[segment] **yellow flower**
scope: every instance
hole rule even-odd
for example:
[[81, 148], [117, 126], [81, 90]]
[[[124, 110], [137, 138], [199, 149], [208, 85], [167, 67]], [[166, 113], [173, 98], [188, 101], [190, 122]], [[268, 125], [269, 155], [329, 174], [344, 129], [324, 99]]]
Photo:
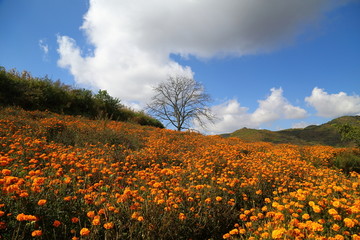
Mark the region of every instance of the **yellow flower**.
[[280, 229], [276, 229], [272, 231], [272, 235], [271, 235], [273, 239], [282, 239], [285, 232], [286, 232], [285, 228], [278, 228]]
[[352, 237], [353, 240], [360, 240], [360, 236], [356, 234], [353, 234]]
[[314, 212], [316, 213], [320, 213], [321, 212], [321, 208], [319, 206], [315, 205], [312, 206]]
[[334, 209], [332, 208], [328, 210], [328, 213], [331, 215], [335, 215], [339, 213]]
[[344, 236], [338, 234], [333, 238], [336, 240], [345, 240]]
[[333, 206], [337, 208], [340, 207], [341, 203], [338, 201], [334, 201], [332, 204]]
[[311, 222], [309, 225], [310, 229], [313, 231], [323, 231], [324, 229], [322, 225], [316, 222]]
[[267, 232], [265, 232], [261, 234], [261, 237], [264, 238], [268, 238], [270, 234]]
[[310, 219], [310, 215], [308, 214], [303, 214], [302, 217], [302, 219], [306, 220]]
[[353, 221], [353, 220], [349, 218], [346, 218], [342, 221], [344, 221], [345, 225], [346, 226], [350, 228], [354, 227], [355, 225], [355, 221]]
[[87, 228], [82, 228], [80, 231], [80, 235], [82, 236], [86, 236], [90, 234], [90, 230]]
[[218, 196], [214, 199], [217, 199], [215, 200], [219, 202], [222, 201], [222, 197]]

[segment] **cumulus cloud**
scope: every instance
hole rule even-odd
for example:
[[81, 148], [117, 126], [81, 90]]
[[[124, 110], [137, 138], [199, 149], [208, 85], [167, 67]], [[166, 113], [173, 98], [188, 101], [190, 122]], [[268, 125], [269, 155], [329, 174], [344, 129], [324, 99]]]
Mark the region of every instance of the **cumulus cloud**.
[[[211, 134], [216, 134], [228, 132], [232, 132], [240, 128], [246, 127], [253, 128], [257, 128], [264, 124], [271, 123], [277, 120], [285, 118], [286, 119], [298, 119], [307, 117], [307, 112], [302, 108], [291, 105], [283, 95], [283, 90], [281, 89], [271, 88], [271, 94], [264, 100], [259, 100], [259, 106], [253, 113], [249, 113], [247, 107], [242, 107], [237, 100], [233, 99], [221, 104], [212, 107], [212, 111], [218, 117], [213, 124], [208, 124], [207, 132]], [[199, 130], [199, 127], [195, 125], [195, 128]]]
[[[247, 113], [248, 109], [249, 108], [240, 106], [240, 103], [236, 99], [232, 99], [221, 104], [213, 106], [210, 110], [215, 114], [216, 118], [214, 123], [208, 123], [206, 127], [206, 132], [210, 134], [216, 134], [230, 132], [243, 127], [255, 128], [259, 125], [257, 123], [251, 122], [251, 114]], [[200, 131], [204, 131], [195, 123], [194, 128]]]
[[259, 100], [259, 107], [252, 115], [252, 121], [260, 124], [266, 122], [271, 122], [281, 118], [290, 119], [296, 119], [303, 118], [307, 116], [307, 114], [305, 110], [299, 107], [294, 106], [289, 103], [286, 98], [283, 97], [283, 91], [280, 87], [279, 89], [271, 88], [271, 95], [267, 99], [263, 100]]
[[[311, 1], [297, 0], [251, 0], [176, 0], [172, 1], [164, 0], [90, 0], [90, 6], [81, 28], [84, 32], [88, 42], [94, 49], [91, 55], [84, 54], [71, 36], [58, 36], [59, 66], [70, 70], [78, 83], [86, 84], [96, 88], [107, 89], [111, 95], [118, 97], [125, 101], [143, 103], [151, 96], [151, 88], [174, 71], [189, 75], [193, 74], [190, 68], [179, 64], [170, 58], [170, 54], [178, 54], [185, 57], [190, 55], [200, 58], [208, 58], [220, 56], [238, 56], [270, 51], [291, 42], [297, 34], [301, 32], [303, 26], [318, 19], [323, 11], [340, 1], [334, 0], [315, 0]], [[287, 112], [298, 111], [289, 108]]]
[[336, 94], [329, 94], [323, 89], [316, 87], [312, 91], [311, 96], [305, 98], [305, 100], [310, 106], [314, 107], [317, 111], [317, 115], [323, 117], [333, 118], [342, 116], [347, 115], [360, 115], [360, 96], [356, 95], [350, 96], [343, 92], [340, 92]]

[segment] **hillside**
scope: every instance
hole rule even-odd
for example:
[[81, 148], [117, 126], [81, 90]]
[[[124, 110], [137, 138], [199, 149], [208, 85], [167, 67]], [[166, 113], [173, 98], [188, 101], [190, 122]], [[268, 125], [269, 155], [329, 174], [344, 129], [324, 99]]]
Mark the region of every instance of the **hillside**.
[[303, 146], [266, 143], [247, 143], [237, 138], [222, 138], [218, 136], [207, 136], [190, 132], [182, 132], [123, 122], [104, 120], [90, 120], [84, 117], [55, 114], [48, 111], [27, 111], [17, 108], [2, 108], [0, 115], [0, 239], [110, 239], [136, 240], [167, 239], [187, 240], [192, 239], [338, 239], [343, 234], [358, 239], [360, 230], [359, 220], [360, 206], [359, 202], [360, 174], [352, 171], [360, 171], [360, 158], [358, 150], [325, 146]]
[[340, 117], [321, 125], [311, 125], [305, 128], [301, 129], [289, 129], [277, 131], [264, 130], [250, 129], [246, 128], [240, 129], [232, 133], [228, 134], [223, 134], [222, 137], [237, 137], [245, 141], [253, 142], [264, 141], [262, 142], [281, 143], [285, 143], [301, 145], [326, 145], [340, 147], [348, 146], [352, 146], [352, 143], [348, 141], [346, 142], [341, 141], [341, 137], [338, 131], [334, 125], [339, 124], [348, 124], [360, 127], [360, 116], [343, 116], [345, 117]]
[[70, 115], [79, 115], [87, 117], [91, 119], [109, 119], [119, 121], [130, 122], [142, 125], [146, 125], [164, 128], [163, 123], [141, 111], [136, 111], [127, 107], [121, 103], [120, 99], [110, 96], [106, 90], [99, 90], [95, 95], [92, 91], [85, 89], [80, 89], [61, 83], [59, 80], [53, 81], [47, 77], [41, 78], [34, 77], [26, 71], [20, 73], [14, 69], [8, 71], [3, 67], [0, 66], [0, 107], [20, 107], [26, 110], [31, 110], [50, 111], [56, 113]]

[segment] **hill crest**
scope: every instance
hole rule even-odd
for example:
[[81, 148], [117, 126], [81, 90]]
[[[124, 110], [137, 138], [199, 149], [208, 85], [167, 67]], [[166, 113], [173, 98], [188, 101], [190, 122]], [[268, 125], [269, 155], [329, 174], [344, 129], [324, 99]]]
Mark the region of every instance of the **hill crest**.
[[268, 142], [280, 144], [312, 145], [326, 145], [338, 147], [346, 147], [353, 146], [352, 142], [348, 141], [342, 141], [341, 136], [337, 129], [335, 125], [338, 124], [347, 124], [356, 126], [360, 128], [360, 116], [345, 116], [336, 118], [326, 123], [319, 125], [310, 125], [304, 128], [287, 129], [276, 131], [258, 129], [244, 128], [240, 129], [228, 134], [222, 134], [221, 137], [236, 137], [240, 138], [245, 141], [252, 142]]

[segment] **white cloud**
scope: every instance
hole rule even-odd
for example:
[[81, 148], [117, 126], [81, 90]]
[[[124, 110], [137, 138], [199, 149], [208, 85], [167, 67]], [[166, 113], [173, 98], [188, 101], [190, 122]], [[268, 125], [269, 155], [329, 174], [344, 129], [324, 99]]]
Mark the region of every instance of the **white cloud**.
[[[124, 0], [120, 1], [110, 0], [90, 0], [90, 7], [84, 18], [84, 22], [81, 28], [85, 33], [89, 44], [93, 45], [94, 51], [90, 56], [83, 56], [81, 49], [71, 37], [65, 36], [58, 36], [59, 66], [70, 70], [78, 83], [90, 85], [95, 88], [107, 89], [111, 95], [118, 97], [124, 101], [142, 104], [150, 98], [153, 85], [165, 79], [168, 74], [174, 71], [182, 72], [192, 75], [191, 68], [182, 66], [170, 59], [170, 54], [191, 55], [201, 58], [232, 55], [237, 56], [269, 51], [288, 43], [301, 32], [303, 26], [318, 19], [324, 10], [340, 0], [315, 0], [311, 1], [297, 0], [225, 0], [221, 1], [217, 0]], [[293, 111], [298, 112], [297, 109], [288, 109], [289, 114]]]
[[307, 114], [305, 110], [299, 107], [296, 107], [290, 104], [282, 95], [283, 91], [280, 87], [279, 89], [271, 88], [271, 95], [267, 99], [263, 100], [259, 100], [259, 107], [252, 115], [252, 121], [255, 122], [262, 123], [267, 122], [271, 122], [281, 118], [290, 119], [297, 119], [306, 117]]
[[304, 128], [310, 125], [313, 125], [307, 122], [301, 121], [302, 122], [294, 123], [292, 126], [292, 128]]
[[[307, 117], [307, 112], [302, 108], [291, 105], [286, 98], [283, 97], [283, 90], [281, 89], [271, 88], [271, 94], [264, 100], [259, 100], [259, 107], [252, 113], [248, 113], [248, 108], [239, 106], [241, 105], [237, 100], [233, 99], [219, 105], [213, 106], [212, 109], [213, 113], [218, 117], [213, 124], [208, 124], [206, 131], [211, 134], [217, 134], [221, 133], [232, 132], [243, 127], [256, 128], [260, 127], [263, 124], [271, 123], [277, 120], [285, 118], [286, 119], [298, 119]], [[195, 128], [199, 130], [200, 129], [197, 125]]]
[[322, 89], [315, 87], [312, 92], [311, 96], [305, 98], [305, 100], [310, 106], [314, 107], [317, 111], [317, 115], [323, 117], [333, 118], [342, 116], [347, 115], [360, 115], [360, 96], [354, 95], [350, 96], [343, 92], [340, 92], [336, 94], [329, 94]]
[[[216, 134], [230, 132], [243, 127], [255, 128], [259, 125], [250, 121], [251, 115], [247, 112], [248, 108], [239, 106], [241, 105], [237, 100], [233, 99], [221, 104], [211, 107], [212, 112], [216, 115], [217, 119], [216, 118], [214, 124], [208, 123], [206, 127], [207, 127], [206, 131], [211, 134]], [[202, 131], [202, 130], [199, 126], [195, 124], [195, 129]]]
[[43, 59], [46, 60], [49, 50], [49, 48], [48, 44], [47, 44], [45, 39], [40, 39], [38, 43], [38, 44], [40, 48], [43, 52], [44, 56], [43, 54]]

